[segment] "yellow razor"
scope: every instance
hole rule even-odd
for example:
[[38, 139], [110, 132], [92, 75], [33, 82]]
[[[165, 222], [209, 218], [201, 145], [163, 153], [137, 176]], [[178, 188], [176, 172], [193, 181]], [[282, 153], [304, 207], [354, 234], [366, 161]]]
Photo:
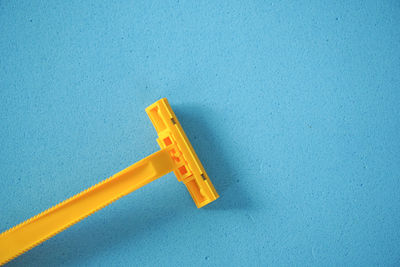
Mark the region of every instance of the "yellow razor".
[[171, 108], [166, 97], [149, 106], [146, 110], [158, 134], [157, 141], [161, 149], [158, 151], [103, 181], [43, 212], [0, 234], [0, 264], [4, 264], [88, 216], [116, 200], [173, 171], [177, 177], [177, 179], [185, 184], [197, 207], [200, 208], [217, 199], [218, 195], [206, 172], [189, 141], [178, 120]]

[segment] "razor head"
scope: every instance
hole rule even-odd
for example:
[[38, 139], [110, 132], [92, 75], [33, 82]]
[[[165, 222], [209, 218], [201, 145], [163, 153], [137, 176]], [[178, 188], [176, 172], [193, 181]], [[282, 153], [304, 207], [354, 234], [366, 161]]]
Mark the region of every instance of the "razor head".
[[146, 111], [156, 130], [158, 135], [157, 141], [161, 149], [168, 149], [175, 166], [174, 172], [178, 180], [184, 182], [197, 207], [200, 208], [213, 201], [219, 197], [205, 170], [193, 148], [176, 116], [172, 110], [166, 98], [163, 98], [146, 108]]

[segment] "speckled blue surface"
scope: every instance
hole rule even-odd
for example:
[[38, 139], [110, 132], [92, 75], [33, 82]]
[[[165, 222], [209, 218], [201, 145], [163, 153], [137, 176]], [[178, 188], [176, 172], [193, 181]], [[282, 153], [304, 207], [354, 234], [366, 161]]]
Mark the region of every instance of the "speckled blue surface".
[[18, 1], [2, 0], [0, 7], [0, 232], [7, 229], [96, 183], [157, 150], [156, 132], [143, 109], [163, 96], [168, 98], [222, 198], [205, 208], [197, 210], [185, 187], [169, 175], [116, 202], [11, 262], [9, 266], [267, 266], [341, 266], [400, 266], [400, 5], [398, 1], [316, 1], [312, 3], [293, 3], [289, 1], [224, 1], [159, 1]]

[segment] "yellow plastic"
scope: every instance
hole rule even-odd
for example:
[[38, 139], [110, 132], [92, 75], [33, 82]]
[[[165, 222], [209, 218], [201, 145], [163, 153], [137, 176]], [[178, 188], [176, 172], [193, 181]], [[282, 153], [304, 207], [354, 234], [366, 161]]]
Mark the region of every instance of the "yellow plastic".
[[164, 98], [149, 106], [146, 111], [154, 125], [159, 136], [158, 140], [161, 150], [143, 159], [122, 171], [49, 209], [22, 223], [0, 234], [0, 265], [4, 264], [37, 245], [109, 204], [118, 199], [170, 172], [174, 171], [178, 179], [185, 184], [198, 208], [202, 207], [218, 198], [217, 194], [203, 167], [186, 136], [181, 126], [166, 99]]

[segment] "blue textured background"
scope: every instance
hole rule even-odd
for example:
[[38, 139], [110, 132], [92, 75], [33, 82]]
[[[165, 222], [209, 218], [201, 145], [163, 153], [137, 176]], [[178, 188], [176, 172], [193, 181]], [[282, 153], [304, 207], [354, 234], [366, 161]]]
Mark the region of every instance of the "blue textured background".
[[400, 259], [400, 2], [393, 1], [332, 1], [305, 3], [286, 1], [224, 1], [159, 1], [4, 1], [0, 1], [0, 171], [0, 231], [3, 231], [90, 186], [157, 150], [156, 133], [143, 109], [163, 96], [168, 98], [222, 198], [205, 208], [197, 210], [185, 187], [169, 175], [122, 199], [11, 262], [9, 266], [72, 266], [76, 265], [107, 266], [217, 265], [221, 266], [298, 265], [399, 266]]

